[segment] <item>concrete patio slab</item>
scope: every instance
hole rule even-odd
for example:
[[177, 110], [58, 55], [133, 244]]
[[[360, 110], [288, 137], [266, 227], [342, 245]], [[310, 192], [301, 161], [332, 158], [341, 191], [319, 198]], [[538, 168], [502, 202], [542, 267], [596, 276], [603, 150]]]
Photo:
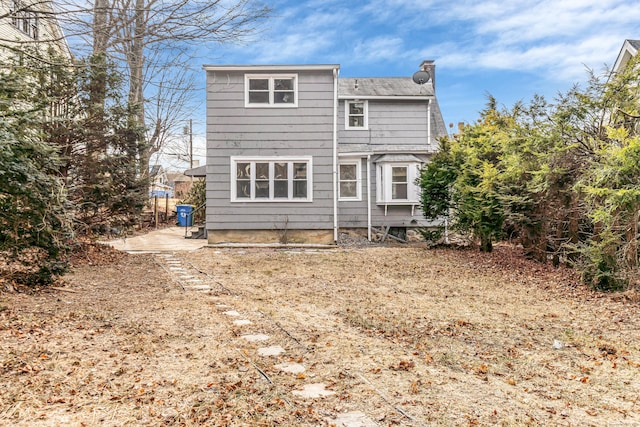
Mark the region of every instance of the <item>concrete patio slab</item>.
[[109, 245], [118, 250], [131, 253], [150, 253], [180, 251], [193, 251], [205, 247], [208, 243], [206, 239], [186, 239], [184, 227], [169, 227], [152, 231], [146, 234], [138, 236], [121, 238], [100, 243]]

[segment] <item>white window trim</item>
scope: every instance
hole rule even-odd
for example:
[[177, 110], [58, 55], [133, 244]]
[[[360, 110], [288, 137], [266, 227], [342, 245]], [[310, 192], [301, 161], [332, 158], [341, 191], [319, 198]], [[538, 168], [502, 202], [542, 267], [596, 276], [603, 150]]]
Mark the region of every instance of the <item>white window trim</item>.
[[[29, 6], [21, 1], [15, 0], [13, 2], [13, 8], [10, 12], [13, 14], [11, 22], [14, 27], [34, 40], [39, 40], [39, 17], [36, 12], [24, 10], [22, 10]], [[25, 24], [27, 28], [25, 29]]]
[[[294, 156], [280, 157], [275, 156], [267, 157], [255, 157], [233, 156], [230, 159], [230, 201], [244, 203], [302, 203], [313, 202], [313, 170], [312, 157], [308, 156], [292, 157]], [[284, 162], [292, 164], [295, 163], [307, 163], [307, 198], [293, 198], [290, 194], [290, 198], [274, 198], [272, 193], [269, 198], [255, 198], [255, 167], [251, 167], [251, 198], [237, 198], [237, 186], [236, 182], [237, 172], [237, 163], [252, 163], [250, 162], [265, 163], [275, 163]], [[273, 167], [270, 166], [270, 175], [269, 180], [271, 193], [274, 187]], [[289, 182], [288, 187], [291, 192], [293, 179], [292, 166], [290, 166], [288, 177]]]
[[[298, 86], [298, 74], [292, 73], [294, 74], [245, 74], [245, 108], [297, 108], [298, 106], [299, 95]], [[249, 103], [249, 83], [250, 79], [269, 79], [269, 103]], [[274, 79], [286, 79], [288, 78], [293, 78], [294, 103], [274, 103]]]
[[[345, 100], [344, 108], [345, 114], [345, 130], [368, 130], [368, 101], [364, 100]], [[363, 103], [363, 114], [364, 118], [363, 122], [364, 122], [362, 127], [351, 126], [349, 121], [350, 115], [349, 113], [350, 109], [350, 104], [355, 103]]]
[[[379, 205], [420, 205], [420, 189], [416, 181], [419, 177], [419, 170], [422, 164], [415, 162], [385, 162], [377, 164], [376, 170], [376, 203]], [[407, 174], [408, 186], [407, 191], [408, 199], [391, 199], [392, 191], [392, 167], [407, 167]]]
[[362, 180], [361, 163], [361, 159], [357, 158], [351, 159], [346, 159], [342, 158], [339, 160], [338, 171], [339, 175], [340, 167], [342, 165], [356, 165], [356, 193], [357, 193], [355, 197], [343, 197], [340, 193], [340, 184], [342, 180], [338, 176], [338, 183], [339, 201], [362, 201]]

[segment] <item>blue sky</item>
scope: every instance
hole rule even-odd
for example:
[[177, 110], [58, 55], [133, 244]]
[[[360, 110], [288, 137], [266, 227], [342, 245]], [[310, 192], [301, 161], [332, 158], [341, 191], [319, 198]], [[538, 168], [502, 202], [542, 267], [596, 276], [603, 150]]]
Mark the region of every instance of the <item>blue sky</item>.
[[634, 0], [361, 0], [264, 0], [273, 10], [273, 17], [266, 21], [259, 37], [242, 45], [215, 46], [202, 59], [205, 64], [341, 64], [341, 77], [357, 77], [412, 76], [423, 59], [434, 59], [436, 64], [436, 91], [446, 123], [474, 122], [485, 105], [487, 93], [493, 95], [501, 105], [509, 107], [519, 100], [528, 102], [535, 93], [543, 95], [550, 100], [573, 85], [587, 81], [587, 68], [600, 73], [613, 64], [625, 39], [640, 39], [640, 5]]

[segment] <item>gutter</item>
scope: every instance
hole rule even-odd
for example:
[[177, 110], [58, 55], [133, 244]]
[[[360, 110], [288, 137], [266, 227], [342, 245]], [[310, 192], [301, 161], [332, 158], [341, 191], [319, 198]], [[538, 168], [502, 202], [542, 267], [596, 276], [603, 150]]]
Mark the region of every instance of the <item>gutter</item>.
[[427, 144], [430, 145], [431, 143], [431, 104], [430, 100], [427, 100]]
[[238, 65], [231, 64], [227, 65], [215, 65], [205, 64], [201, 68], [206, 71], [243, 71], [247, 72], [256, 71], [268, 71], [272, 72], [281, 71], [294, 71], [298, 70], [307, 71], [314, 71], [335, 70], [340, 66], [333, 64], [300, 65]]

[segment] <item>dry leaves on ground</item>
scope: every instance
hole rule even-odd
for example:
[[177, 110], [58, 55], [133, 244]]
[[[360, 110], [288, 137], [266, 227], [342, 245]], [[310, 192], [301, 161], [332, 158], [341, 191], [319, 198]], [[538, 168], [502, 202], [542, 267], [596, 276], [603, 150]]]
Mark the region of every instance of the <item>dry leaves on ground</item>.
[[[186, 289], [160, 258], [152, 255], [124, 255], [107, 252], [77, 266], [63, 288], [0, 295], [0, 423], [15, 425], [330, 425], [340, 413], [359, 411], [377, 425], [630, 425], [640, 423], [639, 334], [636, 294], [596, 294], [578, 285], [572, 272], [525, 261], [514, 247], [498, 246], [493, 254], [402, 246], [333, 249], [328, 251], [211, 249], [175, 254], [193, 274], [211, 287], [207, 293]], [[330, 394], [318, 399], [306, 399], [292, 392], [320, 382]], [[262, 358], [256, 350], [264, 345], [283, 347], [285, 354]], [[278, 368], [288, 362], [305, 366], [304, 373], [289, 374]], [[267, 343], [243, 339], [246, 334], [268, 335]], [[230, 309], [252, 324], [234, 324]]]

